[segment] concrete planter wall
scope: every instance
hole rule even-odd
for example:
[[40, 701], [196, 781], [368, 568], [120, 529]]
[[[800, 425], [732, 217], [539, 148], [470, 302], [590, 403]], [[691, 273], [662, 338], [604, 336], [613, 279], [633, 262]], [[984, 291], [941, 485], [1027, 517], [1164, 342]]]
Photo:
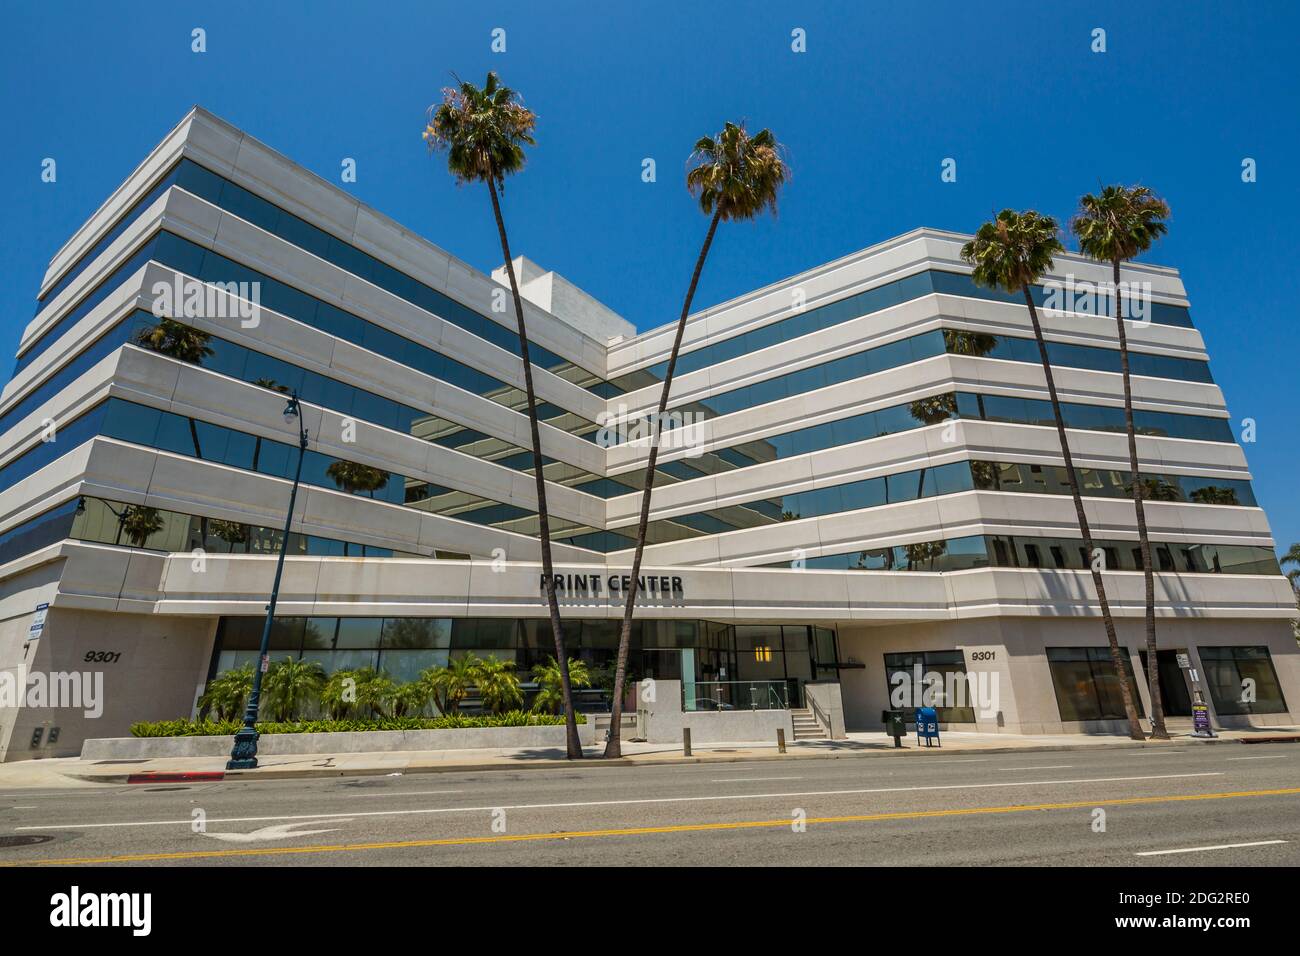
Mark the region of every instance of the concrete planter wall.
[[[259, 753], [266, 756], [343, 753], [488, 749], [565, 748], [565, 726], [545, 726], [337, 733], [263, 734], [259, 740]], [[144, 759], [168, 757], [220, 757], [229, 755], [233, 742], [233, 735], [204, 737], [102, 738], [86, 740], [81, 751], [81, 759]], [[579, 739], [585, 746], [594, 742], [594, 723], [578, 724]]]
[[681, 681], [663, 679], [655, 681], [655, 701], [639, 700], [637, 713], [638, 723], [637, 734], [650, 743], [670, 743], [683, 741], [683, 728], [690, 728], [693, 743], [775, 741], [778, 728], [785, 731], [787, 740], [793, 740], [793, 725], [790, 711], [786, 709], [710, 711], [682, 711]]

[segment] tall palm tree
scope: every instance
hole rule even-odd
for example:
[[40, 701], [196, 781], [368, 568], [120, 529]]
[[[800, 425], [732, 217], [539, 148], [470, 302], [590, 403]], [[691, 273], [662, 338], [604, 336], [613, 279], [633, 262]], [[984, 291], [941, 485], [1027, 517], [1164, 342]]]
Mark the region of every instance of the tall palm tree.
[[120, 530], [135, 547], [143, 548], [150, 537], [164, 528], [165, 522], [158, 508], [145, 506], [129, 505], [123, 511], [119, 517]]
[[1294, 587], [1300, 590], [1300, 543], [1293, 543], [1285, 554], [1280, 558], [1280, 563], [1284, 568], [1288, 565], [1294, 565], [1293, 569], [1286, 572], [1286, 575]]
[[1144, 504], [1146, 483], [1141, 480], [1133, 413], [1129, 353], [1125, 328], [1120, 281], [1121, 263], [1146, 251], [1154, 241], [1167, 232], [1168, 204], [1146, 187], [1111, 185], [1103, 188], [1098, 195], [1086, 194], [1080, 199], [1079, 211], [1071, 222], [1071, 229], [1079, 239], [1081, 251], [1090, 258], [1111, 264], [1114, 308], [1121, 362], [1124, 408], [1132, 488], [1145, 589], [1145, 623], [1148, 667], [1147, 674], [1150, 691], [1152, 736], [1159, 739], [1168, 739], [1158, 678], [1153, 565]]
[[327, 466], [326, 473], [339, 489], [351, 494], [364, 492], [373, 498], [374, 492], [386, 487], [390, 476], [388, 472], [368, 465], [344, 460], [338, 460]]
[[550, 523], [543, 467], [543, 458], [527, 331], [518, 284], [497, 190], [504, 190], [506, 176], [519, 172], [525, 164], [524, 145], [535, 145], [536, 114], [524, 107], [517, 92], [501, 84], [496, 72], [488, 72], [483, 88], [459, 80], [456, 87], [444, 89], [442, 102], [430, 108], [429, 117], [423, 136], [430, 149], [446, 149], [449, 173], [461, 184], [483, 182], [488, 189], [516, 313], [531, 437], [536, 488], [543, 581], [560, 672], [566, 715], [566, 748], [569, 759], [579, 759], [583, 756], [573, 709], [568, 660], [555, 588], [550, 536]]
[[[1300, 611], [1300, 543], [1293, 543], [1285, 554], [1280, 559], [1281, 566], [1294, 565], [1292, 569], [1285, 572], [1288, 579], [1291, 583], [1295, 597], [1298, 611]], [[1300, 619], [1295, 619], [1293, 623], [1293, 630], [1298, 640], [1300, 640]]]
[[664, 378], [656, 415], [650, 424], [650, 440], [634, 554], [623, 615], [615, 673], [609, 735], [604, 754], [606, 758], [621, 757], [622, 698], [633, 615], [646, 536], [659, 447], [660, 435], [682, 339], [699, 279], [720, 221], [749, 221], [767, 210], [776, 213], [778, 192], [789, 177], [789, 170], [782, 158], [783, 149], [769, 129], [762, 129], [751, 137], [743, 125], [727, 122], [716, 138], [707, 136], [698, 140], [689, 159], [686, 186], [710, 220], [684, 299]]
[[[1022, 292], [1029, 312], [1053, 411], [1067, 477], [1081, 534], [1089, 558], [1095, 553], [1094, 543], [1084, 509], [1050, 362], [1031, 288], [1043, 274], [1052, 268], [1053, 254], [1063, 251], [1056, 220], [1031, 210], [1021, 213], [1004, 208], [993, 221], [982, 224], [972, 241], [965, 244], [961, 251], [962, 258], [973, 267], [972, 279], [976, 284], [1013, 293]], [[1094, 560], [1089, 562], [1131, 737], [1136, 740], [1145, 739], [1137, 714], [1125, 660], [1122, 656], [1101, 573]]]

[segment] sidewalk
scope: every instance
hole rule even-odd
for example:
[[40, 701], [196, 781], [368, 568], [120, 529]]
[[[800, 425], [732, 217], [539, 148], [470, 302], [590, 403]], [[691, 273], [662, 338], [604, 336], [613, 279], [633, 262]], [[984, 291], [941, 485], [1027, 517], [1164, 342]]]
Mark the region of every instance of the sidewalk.
[[[1300, 742], [1300, 726], [1222, 731], [1213, 740], [1176, 735], [1169, 741], [1138, 742], [1115, 736], [993, 734], [944, 732], [941, 747], [918, 746], [915, 736], [903, 739], [904, 749], [895, 749], [892, 740], [880, 733], [850, 733], [845, 740], [805, 740], [789, 743], [785, 754], [780, 754], [774, 741], [697, 744], [690, 758], [683, 756], [681, 744], [623, 743], [624, 758], [618, 762], [595, 759], [577, 764], [569, 762], [560, 748], [427, 751], [267, 756], [256, 771], [226, 771], [222, 758], [164, 758], [129, 760], [89, 760], [61, 758], [0, 764], [0, 791], [16, 789], [55, 789], [142, 783], [232, 780], [273, 780], [423, 773], [542, 769], [561, 767], [606, 768], [715, 762], [859, 757], [941, 759], [946, 755], [969, 753], [1018, 753], [1246, 743], [1291, 739]], [[599, 758], [602, 747], [586, 748], [586, 757]]]

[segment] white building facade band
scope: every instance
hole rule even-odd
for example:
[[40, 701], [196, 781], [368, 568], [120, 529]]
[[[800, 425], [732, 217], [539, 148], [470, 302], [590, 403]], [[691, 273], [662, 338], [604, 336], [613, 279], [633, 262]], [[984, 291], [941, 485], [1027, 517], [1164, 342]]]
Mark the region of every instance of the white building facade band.
[[[52, 259], [0, 404], [0, 759], [76, 754], [85, 738], [125, 735], [134, 721], [190, 716], [209, 677], [254, 659], [296, 462], [297, 426], [282, 420], [285, 392], [299, 392], [309, 437], [271, 654], [318, 660], [328, 670], [374, 665], [402, 681], [463, 651], [515, 659], [523, 672], [552, 652], [540, 575], [532, 464], [514, 313], [500, 308], [503, 274], [481, 274], [207, 112], [195, 108]], [[689, 702], [748, 707], [756, 685], [802, 707], [810, 683], [838, 682], [847, 730], [879, 730], [882, 708], [934, 702], [949, 728], [1029, 733], [1114, 731], [1122, 723], [1115, 680], [1024, 301], [975, 287], [958, 253], [966, 236], [922, 228], [693, 315], [668, 406], [675, 422], [656, 480], [631, 674], [680, 681]], [[1159, 654], [1147, 661], [1114, 321], [1090, 290], [1108, 270], [1069, 254], [1035, 291], [1117, 623], [1145, 714], [1147, 667], [1156, 668], [1172, 725], [1190, 721], [1193, 671], [1218, 727], [1293, 723], [1300, 690], [1293, 598], [1176, 270], [1130, 263], [1123, 278], [1138, 294], [1129, 333], [1139, 450], [1157, 571]], [[561, 276], [517, 260], [533, 352], [560, 593], [572, 653], [601, 668], [614, 656], [647, 447], [636, 426], [656, 405], [673, 328], [642, 333]], [[100, 691], [94, 706], [60, 697], [74, 676]]]

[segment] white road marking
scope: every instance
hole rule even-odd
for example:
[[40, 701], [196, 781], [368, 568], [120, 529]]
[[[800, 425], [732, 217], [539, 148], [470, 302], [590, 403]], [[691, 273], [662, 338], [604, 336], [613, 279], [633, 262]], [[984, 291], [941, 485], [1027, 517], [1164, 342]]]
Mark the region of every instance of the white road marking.
[[744, 782], [776, 781], [789, 780], [798, 780], [804, 778], [797, 776], [779, 776], [775, 777], [759, 777], [745, 778], [741, 777], [715, 778], [709, 782], [723, 782], [727, 783]]
[[[263, 827], [246, 834], [242, 833], [214, 833], [203, 831], [204, 835], [224, 842], [239, 843], [249, 843], [274, 840], [332, 832], [337, 832], [338, 828], [331, 828], [308, 830], [297, 830], [293, 828], [306, 825], [306, 821], [300, 821]], [[345, 819], [337, 822], [349, 822]]]
[[1033, 766], [994, 768], [992, 768], [1003, 772], [1010, 771], [1044, 770], [1042, 769], [1071, 769], [1073, 765], [1037, 765]]
[[1231, 758], [1226, 758], [1230, 761], [1241, 760], [1279, 759], [1286, 759], [1287, 755], [1280, 755], [1258, 756], [1254, 756]]
[[1165, 755], [1172, 755], [1186, 753], [1182, 750], [1148, 750], [1144, 749], [1139, 751], [1126, 754], [1131, 757], [1136, 756]]
[[361, 791], [353, 793], [339, 794], [348, 798], [359, 797], [396, 797], [451, 794], [457, 794], [467, 792], [463, 790], [406, 791], [395, 790], [377, 792]]
[[1205, 846], [1165, 850], [1139, 852], [1134, 855], [1141, 857], [1189, 853], [1235, 848], [1242, 848], [1271, 845], [1285, 844], [1290, 841], [1280, 840], [1272, 840], [1209, 846]]
[[[837, 796], [1038, 786], [1053, 787], [1068, 785], [1156, 780], [1201, 778], [1226, 775], [1220, 771], [1194, 773], [1058, 780], [1020, 781], [1000, 783], [960, 784], [912, 787], [876, 788], [747, 794], [712, 795], [511, 805], [491, 804], [483, 806], [431, 808], [328, 814], [275, 815], [208, 819], [208, 824], [296, 820], [318, 820], [451, 813], [489, 813], [496, 810], [536, 810], [610, 806], [621, 806], [739, 800], [784, 799], [794, 797]], [[175, 820], [131, 821], [14, 827], [15, 831], [38, 830], [75, 830], [151, 826], [190, 825], [191, 819]]]

